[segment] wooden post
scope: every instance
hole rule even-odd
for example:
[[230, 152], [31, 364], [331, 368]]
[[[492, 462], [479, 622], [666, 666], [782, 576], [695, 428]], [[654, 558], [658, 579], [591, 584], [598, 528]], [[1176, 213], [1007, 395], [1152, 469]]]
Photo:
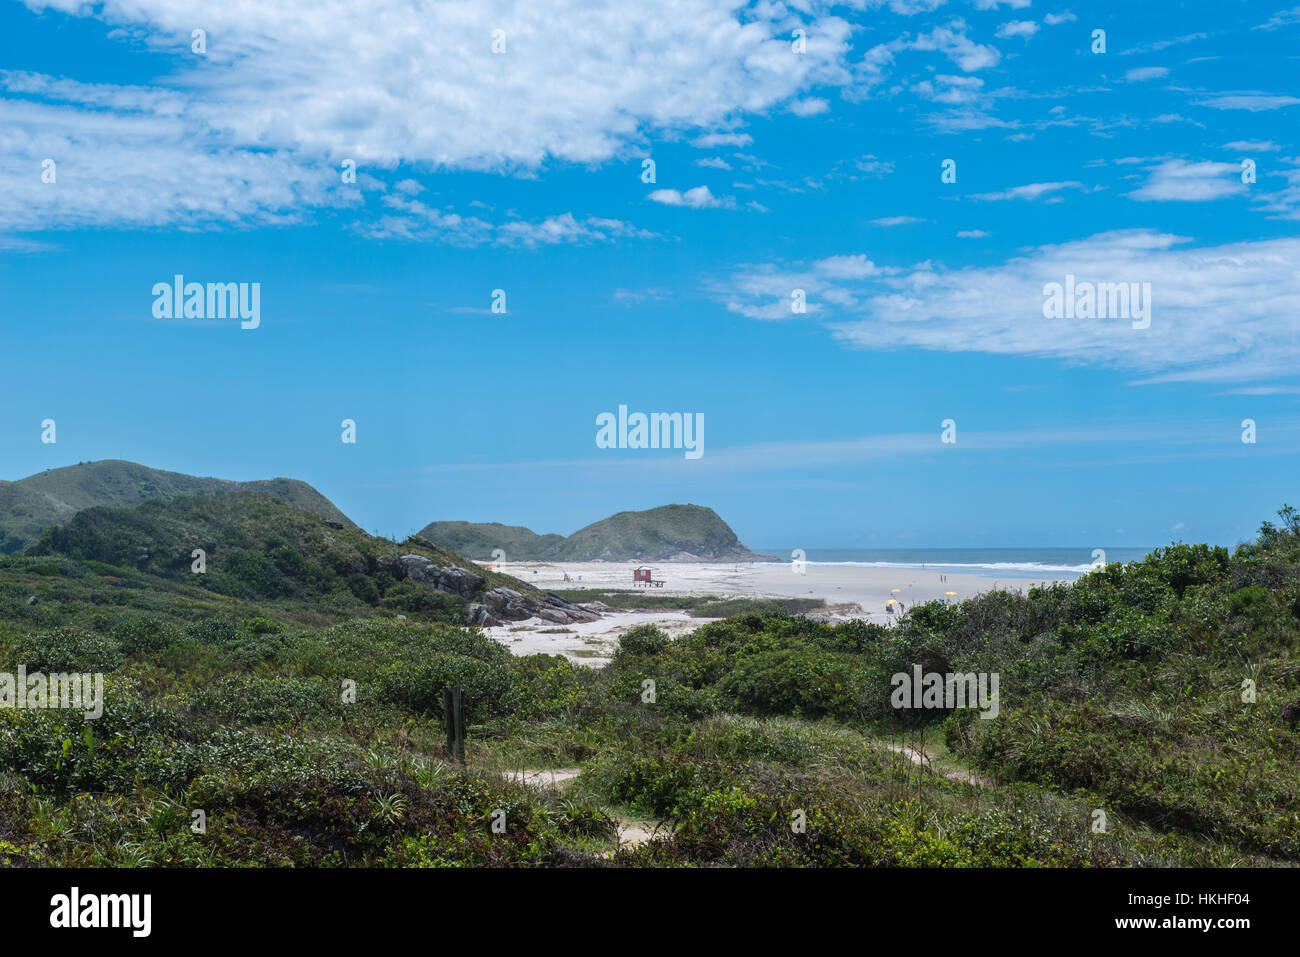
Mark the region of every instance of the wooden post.
[[449, 755], [465, 765], [465, 730], [463, 689], [458, 686], [444, 688], [444, 720], [446, 736], [446, 745]]

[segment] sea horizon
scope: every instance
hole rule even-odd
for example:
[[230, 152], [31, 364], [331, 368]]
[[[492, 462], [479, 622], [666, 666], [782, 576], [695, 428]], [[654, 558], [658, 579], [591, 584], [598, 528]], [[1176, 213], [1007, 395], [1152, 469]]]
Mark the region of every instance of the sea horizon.
[[[1094, 548], [1079, 546], [1044, 547], [1005, 547], [847, 548], [803, 548], [802, 560], [811, 565], [942, 569], [970, 573], [994, 572], [1009, 577], [1034, 577], [1048, 573], [1055, 575], [1082, 575], [1093, 569], [1102, 556], [1094, 556]], [[1106, 563], [1140, 561], [1158, 546], [1101, 548]], [[757, 553], [783, 559], [792, 555], [797, 549], [768, 546], [751, 548]]]

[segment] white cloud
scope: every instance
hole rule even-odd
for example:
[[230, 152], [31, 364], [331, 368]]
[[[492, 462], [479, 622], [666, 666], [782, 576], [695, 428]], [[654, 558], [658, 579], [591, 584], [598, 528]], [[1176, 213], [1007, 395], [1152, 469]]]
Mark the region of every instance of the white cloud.
[[873, 225], [885, 227], [890, 227], [910, 224], [927, 221], [921, 218], [905, 215], [877, 218], [870, 221]]
[[374, 239], [426, 242], [442, 242], [451, 245], [470, 247], [487, 244], [528, 248], [564, 243], [585, 244], [610, 242], [623, 238], [646, 239], [657, 238], [655, 234], [638, 228], [625, 221], [595, 217], [577, 218], [570, 212], [535, 221], [516, 219], [496, 223], [474, 216], [463, 216], [450, 209], [440, 209], [403, 195], [389, 194], [382, 198], [384, 213], [360, 228], [362, 234]]
[[749, 134], [739, 133], [712, 133], [699, 136], [691, 142], [697, 148], [706, 148], [710, 149], [723, 146], [742, 147], [752, 144], [753, 140]]
[[1286, 180], [1287, 186], [1277, 192], [1267, 193], [1260, 197], [1263, 204], [1262, 209], [1273, 218], [1289, 220], [1300, 220], [1300, 158], [1292, 157], [1281, 159], [1290, 166], [1278, 168], [1277, 172]]
[[995, 117], [981, 110], [967, 106], [953, 109], [942, 113], [925, 115], [921, 118], [943, 133], [954, 133], [967, 132], [993, 128], [1014, 128], [1019, 124]]
[[649, 287], [639, 290], [629, 290], [621, 287], [613, 293], [612, 298], [615, 302], [628, 306], [635, 306], [650, 301], [661, 301], [671, 298], [672, 294], [671, 290], [661, 287]]
[[831, 107], [828, 100], [818, 97], [812, 97], [794, 101], [790, 107], [790, 112], [797, 116], [806, 117], [828, 113]]
[[[945, 4], [947, 0], [889, 0], [889, 6], [892, 12], [905, 16], [909, 16], [919, 13], [930, 12]], [[879, 3], [881, 0], [867, 0], [871, 3]]]
[[881, 177], [893, 173], [895, 167], [892, 162], [878, 159], [873, 154], [868, 154], [855, 161], [854, 166], [860, 172], [873, 177]]
[[661, 189], [651, 192], [647, 198], [654, 202], [671, 206], [682, 206], [696, 209], [707, 208], [735, 208], [735, 197], [715, 197], [706, 184], [682, 192], [675, 189]]
[[1028, 39], [1038, 32], [1039, 28], [1038, 24], [1032, 21], [1010, 21], [1001, 25], [996, 32], [996, 36], [1006, 39], [1014, 37], [1021, 37]]
[[961, 230], [957, 232], [957, 238], [973, 238], [975, 239], [988, 237], [992, 233], [982, 230], [977, 229], [973, 230]]
[[[315, 205], [356, 202], [356, 191], [339, 189], [338, 163], [350, 157], [367, 173], [409, 163], [419, 170], [460, 169], [510, 173], [532, 171], [549, 162], [599, 164], [640, 146], [655, 132], [672, 136], [733, 127], [739, 118], [799, 103], [817, 109], [804, 95], [813, 86], [848, 85], [851, 26], [821, 0], [801, 5], [799, 17], [782, 3], [745, 6], [706, 0], [667, 0], [650, 6], [592, 0], [576, 11], [567, 0], [284, 0], [272, 3], [203, 4], [195, 0], [25, 0], [46, 17], [97, 18], [116, 28], [109, 35], [146, 49], [140, 66], [161, 78], [149, 89], [5, 74], [0, 92], [0, 230], [104, 224], [209, 226], [293, 220]], [[60, 160], [58, 189], [32, 189], [29, 171], [46, 156]], [[807, 29], [807, 52], [794, 57], [787, 40], [793, 24]], [[190, 53], [190, 33], [199, 24], [208, 32], [207, 57]], [[492, 54], [492, 30], [505, 30], [506, 53]], [[745, 134], [714, 134], [735, 143], [749, 143]]]
[[917, 94], [933, 101], [953, 105], [962, 105], [972, 103], [978, 99], [982, 91], [984, 83], [981, 78], [939, 74], [932, 80], [923, 80], [912, 88]]
[[1208, 201], [1244, 194], [1248, 188], [1240, 180], [1241, 169], [1239, 164], [1215, 162], [1191, 162], [1179, 159], [1162, 162], [1150, 170], [1147, 181], [1138, 189], [1127, 194], [1131, 198], [1142, 201]]
[[1300, 104], [1300, 98], [1287, 95], [1274, 95], [1258, 93], [1244, 93], [1240, 94], [1225, 94], [1198, 101], [1196, 105], [1205, 106], [1222, 110], [1244, 110], [1255, 112], [1277, 109]]
[[1224, 144], [1225, 149], [1243, 152], [1275, 152], [1280, 150], [1280, 147], [1270, 141], [1263, 141], [1255, 140], [1251, 141], [1243, 140], [1238, 140]]
[[1160, 51], [1171, 47], [1206, 38], [1207, 33], [1201, 32], [1152, 41], [1127, 48], [1121, 51], [1121, 55], [1137, 55]]
[[1295, 7], [1290, 9], [1277, 12], [1266, 22], [1255, 27], [1252, 29], [1272, 30], [1285, 26], [1300, 23], [1300, 7]]
[[[22, 231], [113, 226], [146, 228], [168, 223], [183, 229], [203, 229], [215, 224], [269, 225], [300, 221], [304, 207], [361, 202], [357, 189], [343, 190], [337, 171], [319, 161], [225, 145], [196, 148], [206, 130], [183, 115], [175, 97], [153, 96], [148, 91], [90, 86], [45, 77], [0, 73], [0, 115], [0, 231]], [[42, 182], [42, 163], [47, 159], [54, 161], [55, 183]]]
[[1001, 55], [995, 47], [975, 43], [966, 36], [966, 24], [959, 19], [943, 27], [936, 27], [927, 34], [922, 34], [906, 45], [917, 51], [941, 51], [964, 72], [972, 72], [994, 66], [1000, 61]]
[[1061, 14], [1047, 14], [1044, 18], [1044, 23], [1049, 26], [1054, 26], [1066, 22], [1076, 21], [1077, 17], [1072, 13], [1068, 11]]
[[1000, 201], [1021, 199], [1032, 200], [1066, 189], [1082, 188], [1083, 184], [1076, 181], [1063, 181], [1028, 184], [996, 192], [974, 194], [971, 198], [976, 200], [987, 201]]
[[904, 35], [886, 43], [880, 43], [868, 49], [859, 64], [861, 78], [868, 87], [883, 81], [887, 68], [894, 63], [895, 54], [903, 51], [938, 52], [945, 55], [964, 72], [968, 73], [995, 66], [1000, 60], [1001, 54], [995, 47], [978, 44], [966, 35], [967, 24], [958, 17], [947, 24], [933, 29], [914, 38]]
[[1150, 80], [1162, 78], [1168, 75], [1169, 69], [1164, 67], [1154, 66], [1131, 69], [1124, 74], [1124, 80], [1128, 82], [1142, 82]]
[[[1300, 310], [1300, 239], [1290, 238], [1193, 248], [1185, 238], [1147, 230], [1122, 230], [1057, 245], [1040, 246], [999, 266], [950, 270], [928, 260], [906, 269], [877, 266], [863, 255], [851, 257], [860, 269], [833, 272], [816, 265], [763, 264], [739, 267], [713, 290], [730, 311], [760, 319], [789, 319], [791, 289], [807, 290], [808, 315], [827, 322], [837, 338], [849, 345], [868, 349], [911, 348], [1052, 358], [1072, 364], [1102, 365], [1147, 374], [1147, 381], [1195, 380], [1228, 382], [1294, 378], [1300, 365], [1300, 343], [1292, 319]], [[1133, 329], [1127, 320], [1058, 320], [1043, 318], [1044, 284], [1064, 282], [1067, 275], [1094, 282], [1151, 283], [1151, 323], [1148, 329]]]
[[974, 6], [980, 10], [995, 10], [1000, 6], [1005, 6], [1012, 9], [1024, 9], [1030, 7], [1032, 0], [974, 0]]

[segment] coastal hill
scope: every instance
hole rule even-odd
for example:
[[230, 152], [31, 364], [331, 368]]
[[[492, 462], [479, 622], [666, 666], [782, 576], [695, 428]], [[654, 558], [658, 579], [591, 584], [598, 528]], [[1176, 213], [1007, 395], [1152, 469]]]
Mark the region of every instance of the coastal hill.
[[153, 500], [167, 501], [181, 495], [212, 495], [246, 492], [261, 493], [346, 526], [354, 524], [331, 502], [308, 483], [284, 478], [243, 482], [196, 476], [155, 469], [124, 460], [103, 460], [44, 471], [17, 481], [0, 481], [0, 553], [19, 553], [49, 528], [68, 522], [80, 510], [95, 507], [128, 508]]
[[120, 580], [163, 579], [200, 591], [250, 602], [273, 602], [340, 615], [369, 614], [376, 610], [420, 615], [457, 624], [493, 625], [537, 616], [559, 624], [595, 620], [599, 616], [504, 574], [477, 567], [470, 560], [414, 536], [402, 543], [374, 536], [263, 493], [243, 491], [218, 495], [180, 495], [167, 500], [156, 499], [132, 508], [93, 507], [79, 511], [68, 523], [47, 530], [24, 554], [72, 559], [71, 574], [85, 577], [93, 571]]
[[526, 528], [493, 523], [433, 522], [419, 533], [423, 539], [481, 561], [491, 560], [493, 549], [501, 549], [509, 561], [742, 561], [768, 560], [740, 543], [734, 531], [709, 507], [674, 504], [641, 511], [621, 512], [580, 529], [566, 538], [557, 534], [539, 535]]
[[443, 521], [432, 523], [420, 531], [419, 535], [429, 541], [476, 560], [491, 561], [493, 549], [501, 549], [511, 561], [520, 555], [535, 558], [548, 557], [556, 553], [565, 540], [564, 536], [557, 534], [540, 535], [523, 526], [509, 526], [498, 523], [472, 523], [464, 521]]

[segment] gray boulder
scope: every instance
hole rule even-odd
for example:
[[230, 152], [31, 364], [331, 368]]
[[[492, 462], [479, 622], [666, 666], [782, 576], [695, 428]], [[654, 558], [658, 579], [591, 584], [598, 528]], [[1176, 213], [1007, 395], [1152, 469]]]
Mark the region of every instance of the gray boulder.
[[483, 577], [467, 570], [453, 566], [439, 566], [427, 558], [417, 555], [403, 555], [398, 561], [403, 573], [402, 577], [408, 578], [416, 582], [465, 598], [472, 597], [484, 583]]
[[499, 626], [503, 623], [494, 616], [488, 606], [480, 603], [470, 603], [468, 611], [468, 624], [472, 626], [487, 627]]

